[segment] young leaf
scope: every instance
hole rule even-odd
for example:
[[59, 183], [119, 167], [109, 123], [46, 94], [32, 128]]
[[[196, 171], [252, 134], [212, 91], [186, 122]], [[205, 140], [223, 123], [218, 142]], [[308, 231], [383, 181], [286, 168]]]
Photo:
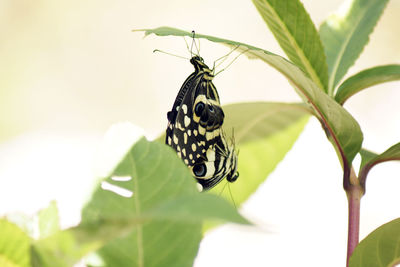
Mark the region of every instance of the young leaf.
[[289, 151], [303, 129], [308, 119], [308, 110], [303, 106], [299, 104], [273, 103], [263, 102], [256, 102], [252, 103], [247, 103], [233, 104], [224, 106], [225, 118], [223, 128], [228, 136], [232, 132], [238, 154], [238, 170], [240, 173], [238, 180], [231, 184], [229, 184], [230, 190], [223, 190], [226, 185], [226, 181], [222, 182], [211, 191], [219, 195], [222, 190], [222, 196], [229, 200], [232, 198], [228, 192], [231, 191], [235, 204], [242, 204], [258, 187], [262, 183]]
[[12, 223], [4, 219], [0, 219], [0, 266], [8, 266], [12, 267], [16, 266], [21, 267], [30, 266], [30, 239], [19, 227]]
[[364, 239], [359, 244], [355, 249], [349, 261], [349, 267], [369, 267], [382, 266], [393, 267], [400, 263], [400, 249], [399, 251], [400, 243], [400, 219], [396, 219], [381, 226], [375, 230]]
[[327, 58], [328, 70], [329, 75], [328, 90], [329, 95], [333, 95], [336, 86], [354, 63], [359, 56], [365, 46], [368, 42], [369, 36], [382, 13], [384, 8], [389, 0], [352, 0], [350, 1], [345, 1], [338, 11], [330, 16], [320, 27], [320, 34]]
[[359, 153], [360, 153], [361, 159], [360, 167], [359, 172], [359, 174], [361, 170], [364, 165], [369, 161], [378, 155], [378, 154], [375, 153], [366, 149], [362, 148]]
[[363, 161], [360, 167], [359, 179], [361, 185], [364, 189], [364, 193], [365, 192], [365, 188], [366, 180], [368, 174], [372, 167], [379, 163], [395, 160], [400, 160], [400, 143], [397, 143], [391, 147], [381, 154], [374, 157], [373, 157], [368, 161], [367, 162]]
[[[33, 243], [31, 249], [32, 266], [37, 267], [50, 267], [54, 266], [61, 267], [65, 267], [74, 266], [77, 262], [79, 260], [88, 253], [99, 248], [104, 244], [103, 241], [105, 233], [95, 231], [101, 227], [97, 227], [85, 229], [81, 226], [77, 226], [66, 230], [60, 231], [48, 237], [39, 240]], [[95, 235], [99, 233], [99, 237]]]
[[40, 238], [44, 238], [56, 233], [56, 232], [60, 230], [58, 211], [57, 206], [55, 201], [52, 201], [48, 207], [38, 212], [38, 218], [39, 230]]
[[[350, 171], [350, 165], [355, 156], [360, 150], [363, 138], [361, 130], [358, 124], [350, 114], [334, 100], [326, 94], [296, 66], [282, 57], [256, 47], [242, 43], [201, 34], [196, 34], [196, 38], [204, 38], [214, 42], [222, 43], [234, 47], [239, 51], [241, 51], [251, 58], [258, 58], [269, 64], [283, 74], [295, 88], [298, 93], [320, 121], [335, 149], [343, 166], [345, 173], [345, 177], [349, 177]], [[181, 36], [191, 36], [192, 34], [182, 30], [166, 27], [159, 27], [161, 28], [143, 30], [147, 36], [152, 33], [162, 36], [170, 35]]]
[[400, 65], [384, 65], [367, 69], [356, 74], [350, 77], [341, 84], [338, 89], [335, 96], [336, 101], [342, 105], [348, 98], [362, 90], [367, 88], [381, 83], [393, 81], [400, 80]]
[[325, 54], [318, 32], [301, 2], [297, 0], [278, 1], [274, 0], [252, 0], [260, 14], [291, 61], [306, 73], [315, 83], [322, 90], [327, 91], [328, 74]]

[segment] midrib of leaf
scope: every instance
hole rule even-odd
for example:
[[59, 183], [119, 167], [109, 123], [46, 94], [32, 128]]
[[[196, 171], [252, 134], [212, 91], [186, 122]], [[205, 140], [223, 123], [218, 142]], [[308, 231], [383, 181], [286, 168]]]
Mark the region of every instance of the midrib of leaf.
[[[129, 155], [129, 160], [131, 164], [131, 175], [133, 183], [133, 198], [135, 205], [137, 216], [140, 216], [141, 212], [139, 193], [139, 187], [138, 176], [135, 161], [133, 158], [132, 152], [130, 152]], [[144, 267], [144, 263], [143, 238], [142, 224], [138, 224], [137, 227], [137, 236], [138, 258], [138, 267]]]
[[[311, 104], [316, 111], [323, 122], [327, 129], [330, 133], [335, 144], [340, 154], [344, 172], [344, 177], [348, 177], [350, 173], [350, 171], [348, 159], [345, 154], [342, 146], [337, 138], [337, 134], [332, 128], [328, 121], [326, 119], [320, 108], [318, 107], [301, 86], [300, 84], [299, 84], [291, 77], [284, 72], [280, 72], [289, 80], [290, 83], [296, 87], [307, 100], [307, 102]], [[250, 50], [246, 53], [251, 54], [255, 57], [257, 57], [257, 53], [254, 51], [258, 51], [256, 50]], [[260, 59], [262, 60], [269, 64], [269, 62], [261, 58]], [[351, 140], [351, 138], [348, 139]]]
[[[319, 116], [324, 123], [324, 125], [329, 131], [330, 132], [334, 142], [339, 150], [340, 154], [342, 158], [343, 168], [345, 172], [349, 171], [347, 159], [342, 147], [342, 146], [339, 142], [335, 133], [328, 122], [327, 121], [324, 114], [321, 112], [320, 108], [318, 108], [312, 100], [304, 91], [301, 87], [294, 82], [292, 81], [294, 85], [295, 84], [299, 91], [301, 91], [306, 98], [307, 98], [309, 103], [313, 106], [316, 111], [318, 112]], [[347, 174], [348, 173], [343, 174], [346, 176]]]
[[[297, 51], [297, 55], [300, 59], [301, 62], [312, 80], [317, 83], [318, 87], [322, 89], [323, 91], [324, 87], [318, 75], [317, 75], [315, 70], [310, 63], [308, 59], [305, 55], [303, 51], [298, 45], [297, 41], [293, 37], [281, 18], [275, 11], [272, 7], [273, 6], [269, 5], [267, 1], [265, 1], [265, 6], [269, 8], [268, 11], [276, 18], [275, 21], [284, 29], [284, 35], [286, 38], [295, 49]], [[297, 28], [297, 24], [296, 22], [296, 26]]]
[[[334, 90], [334, 85], [336, 78], [336, 74], [339, 66], [342, 61], [341, 59], [342, 59], [349, 42], [353, 36], [353, 35], [361, 21], [363, 17], [364, 16], [359, 16], [356, 25], [352, 30], [348, 36], [343, 43], [336, 59], [333, 64], [334, 68], [332, 68], [332, 72], [329, 78], [329, 95], [333, 94]], [[365, 14], [367, 9], [363, 9], [365, 10], [361, 13], [364, 15]]]
[[[327, 121], [324, 114], [321, 112], [320, 108], [317, 107], [314, 102], [297, 82], [288, 75], [284, 74], [286, 73], [280, 72], [302, 93], [302, 95], [306, 97], [308, 101], [313, 107], [319, 115], [319, 116], [331, 134], [331, 135], [336, 146], [339, 150], [340, 155], [341, 155], [343, 166], [343, 168], [346, 172], [349, 171], [347, 159], [342, 147], [338, 140], [335, 132]], [[251, 50], [246, 53], [252, 54], [256, 57], [257, 57], [256, 53], [253, 53], [253, 50]], [[347, 175], [347, 173], [344, 174]]]

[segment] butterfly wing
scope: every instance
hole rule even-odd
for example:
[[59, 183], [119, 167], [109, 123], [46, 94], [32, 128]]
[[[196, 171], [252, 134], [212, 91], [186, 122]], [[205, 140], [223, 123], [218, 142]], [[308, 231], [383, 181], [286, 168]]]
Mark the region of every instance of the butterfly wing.
[[202, 73], [195, 72], [188, 77], [182, 86], [175, 101], [171, 111], [167, 115], [169, 122], [166, 135], [166, 143], [175, 149], [187, 165], [191, 166], [200, 158], [205, 158], [205, 151], [216, 142], [214, 137], [219, 136], [221, 127], [224, 119], [224, 114], [219, 102], [219, 98], [214, 85], [212, 84], [211, 80], [205, 80]]
[[176, 150], [178, 155], [191, 170], [194, 176], [203, 187], [206, 190], [214, 186], [220, 181], [228, 175], [228, 169], [225, 164], [229, 165], [233, 158], [228, 154], [232, 151], [234, 157], [234, 149], [229, 150], [224, 137], [221, 126], [224, 120], [224, 113], [221, 107], [217, 90], [212, 82], [212, 77], [211, 72], [206, 65], [200, 66], [191, 61], [195, 66], [195, 71], [186, 79], [178, 93], [171, 111], [167, 113], [168, 121], [168, 126], [166, 132], [166, 143]]
[[195, 165], [192, 169], [193, 173], [196, 174], [196, 168], [203, 170], [203, 176], [198, 176], [196, 177], [198, 181], [203, 187], [204, 190], [207, 190], [213, 187], [226, 177], [229, 182], [234, 182], [238, 178], [237, 165], [237, 156], [233, 144], [228, 145], [222, 129], [221, 130], [221, 134], [216, 139], [216, 143], [212, 146], [209, 147], [206, 153], [207, 159], [198, 165]]

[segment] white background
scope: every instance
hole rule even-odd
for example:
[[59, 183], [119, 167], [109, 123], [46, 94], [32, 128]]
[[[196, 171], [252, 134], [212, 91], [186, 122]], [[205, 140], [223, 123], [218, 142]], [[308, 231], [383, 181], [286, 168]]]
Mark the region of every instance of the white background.
[[[143, 37], [143, 33], [131, 33], [134, 28], [149, 28], [167, 25], [244, 42], [284, 55], [250, 1], [136, 1], [119, 0], [111, 2], [101, 1], [17, 1], [7, 0], [0, 3], [0, 31], [2, 38], [0, 45], [0, 87], [2, 100], [0, 146], [0, 214], [19, 211], [31, 214], [44, 207], [54, 198], [58, 201], [63, 227], [78, 223], [80, 206], [89, 192], [94, 181], [93, 167], [96, 151], [107, 128], [116, 122], [129, 121], [143, 128], [151, 136], [157, 136], [166, 127], [166, 113], [170, 108], [181, 84], [192, 71], [192, 67], [187, 61], [162, 54], [152, 54], [155, 48], [185, 56], [189, 56], [182, 38]], [[202, 242], [195, 266], [345, 266], [347, 219], [346, 198], [342, 186], [342, 172], [335, 153], [316, 120], [312, 119], [290, 152], [260, 188], [241, 208], [241, 212], [258, 226], [253, 228], [225, 225], [209, 233]], [[359, 122], [364, 133], [364, 147], [380, 153], [400, 140], [399, 106], [400, 94], [400, 83], [393, 82], [359, 93], [348, 101], [345, 106]], [[262, 63], [241, 57], [214, 80], [223, 104], [247, 101], [299, 101], [298, 97], [284, 78], [272, 68]], [[361, 219], [361, 238], [382, 224], [400, 216], [399, 202], [400, 174], [400, 163], [384, 163], [373, 169], [368, 179], [367, 194], [362, 200]], [[350, 70], [350, 74], [372, 66], [400, 62], [398, 18], [400, 2], [394, 0], [389, 3], [384, 14], [361, 57]], [[341, 3], [337, 0], [323, 1], [303, 1], [312, 19], [317, 25]], [[229, 50], [218, 45], [201, 41], [201, 54], [209, 64]]]

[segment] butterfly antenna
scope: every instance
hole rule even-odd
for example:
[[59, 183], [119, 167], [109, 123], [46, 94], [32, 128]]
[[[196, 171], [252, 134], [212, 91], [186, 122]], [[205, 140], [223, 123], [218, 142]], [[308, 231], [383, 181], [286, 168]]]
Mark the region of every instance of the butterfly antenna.
[[188, 60], [189, 60], [188, 58], [178, 55], [174, 54], [164, 51], [157, 49], [156, 49], [152, 51], [154, 52], [152, 53], [156, 53], [157, 52], [173, 56], [180, 58], [182, 58]]
[[185, 40], [186, 47], [189, 52], [190, 54], [191, 52], [191, 51], [189, 47], [189, 45], [185, 37], [186, 36], [183, 36], [184, 42]]
[[227, 182], [228, 186], [228, 190], [233, 204], [236, 210], [237, 208], [237, 206], [233, 197], [233, 195], [231, 191], [231, 189], [229, 185], [229, 182]]
[[[229, 56], [231, 54], [238, 48], [239, 48], [239, 46], [238, 44], [235, 48], [231, 49], [232, 50], [225, 55], [219, 58], [214, 61], [214, 67], [218, 67], [226, 61], [226, 60]], [[217, 62], [220, 61], [217, 65], [216, 66], [216, 62]]]
[[198, 54], [199, 56], [200, 54], [200, 43], [201, 45], [200, 39], [196, 39], [198, 40], [198, 46], [196, 46]]
[[222, 188], [218, 195], [221, 196], [225, 189], [228, 184], [228, 182], [226, 182], [224, 186]]
[[195, 37], [195, 32], [193, 29], [192, 34], [192, 42], [190, 50], [191, 56], [192, 58], [193, 56], [193, 46], [194, 46], [197, 52], [197, 55], [201, 54], [200, 53], [200, 40], [198, 45], [197, 45]]
[[[247, 50], [244, 50], [237, 55], [229, 64], [215, 74], [213, 75], [215, 76], [217, 75], [228, 68], [235, 60], [243, 54], [247, 52], [248, 50], [249, 52], [249, 49], [245, 49]], [[232, 52], [240, 46], [238, 45], [235, 49], [230, 52], [230, 53]], [[219, 63], [217, 66], [220, 65]]]
[[234, 128], [232, 128], [232, 132], [231, 139], [232, 144], [235, 145], [235, 137]]

